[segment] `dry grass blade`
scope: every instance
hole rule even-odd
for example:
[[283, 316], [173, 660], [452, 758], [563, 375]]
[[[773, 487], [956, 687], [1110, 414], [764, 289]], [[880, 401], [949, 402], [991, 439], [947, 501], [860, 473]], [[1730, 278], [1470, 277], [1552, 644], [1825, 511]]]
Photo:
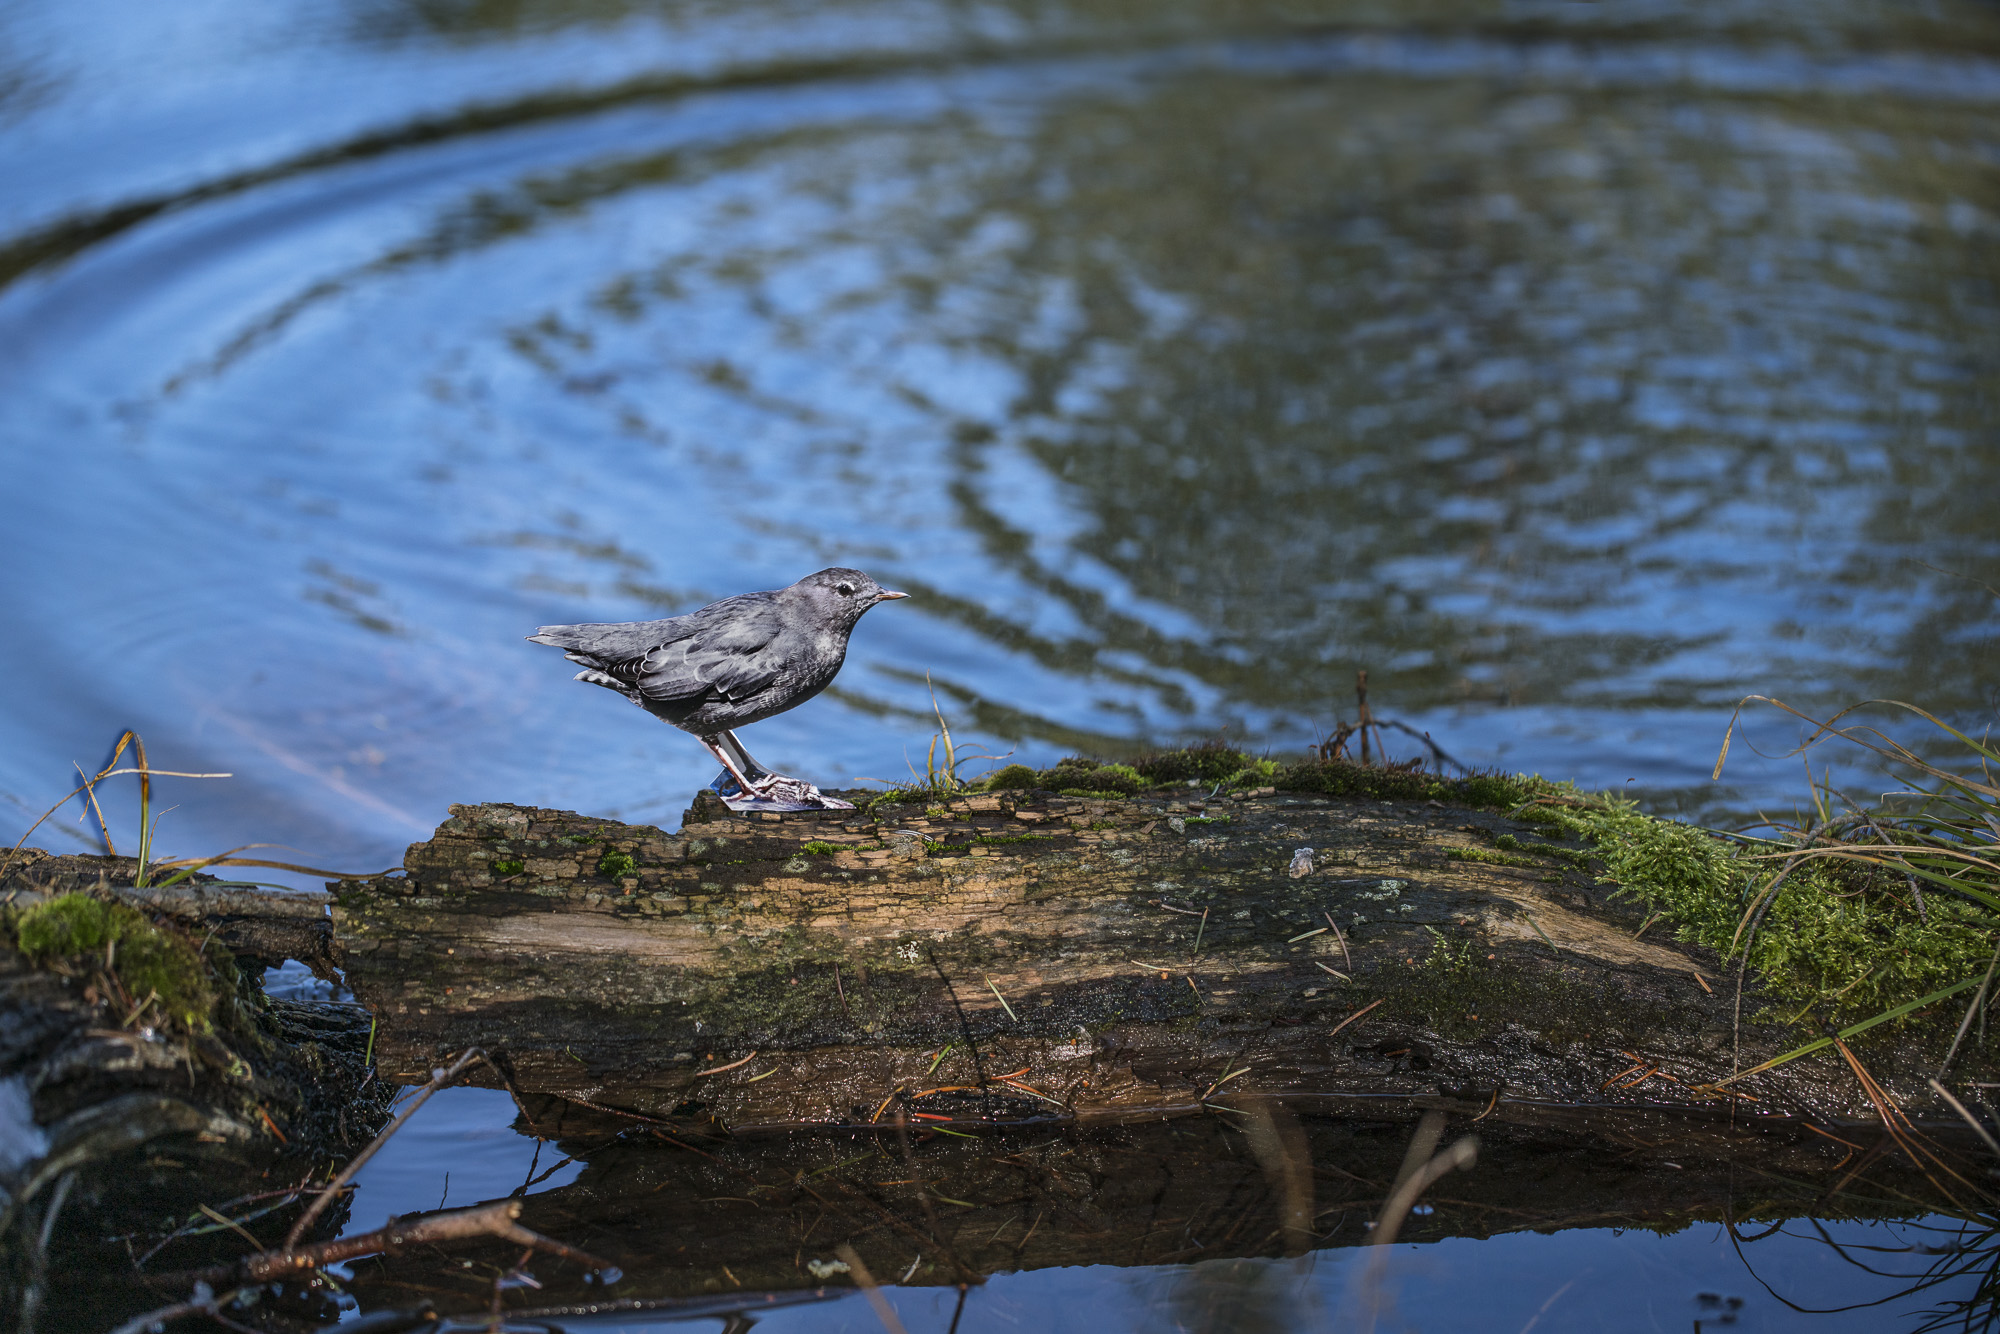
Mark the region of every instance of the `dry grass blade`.
[[1973, 976], [1951, 986], [1883, 1012], [1839, 1030], [1835, 1037], [1823, 1037], [1781, 1054], [1755, 1066], [1710, 1083], [1692, 1087], [1691, 1091], [1700, 1094], [1714, 1093], [1738, 1081], [1769, 1070], [1831, 1046], [1837, 1041], [1855, 1036], [1884, 1022], [1904, 1016], [1935, 1002], [1960, 993], [1976, 985], [1981, 980]]
[[1280, 1221], [1289, 1254], [1304, 1254], [1313, 1240], [1314, 1198], [1310, 1154], [1304, 1131], [1296, 1117], [1278, 1099], [1260, 1098], [1249, 1104], [1243, 1129], [1249, 1146], [1280, 1204]]
[[1472, 1166], [1477, 1160], [1478, 1138], [1475, 1134], [1460, 1139], [1443, 1151], [1423, 1161], [1400, 1180], [1384, 1206], [1367, 1243], [1373, 1247], [1388, 1246], [1394, 1242], [1404, 1221], [1424, 1192], [1450, 1171]]
[[1939, 1080], [1933, 1078], [1927, 1081], [1932, 1089], [1939, 1094], [1956, 1113], [1973, 1129], [1996, 1159], [2000, 1159], [2000, 1142]]
[[[1747, 696], [1733, 715], [1714, 773], [1719, 777], [1741, 711], [1752, 702], [1766, 702], [1812, 726], [1812, 734], [1792, 751], [1799, 754], [1831, 738], [1848, 742], [1876, 756], [1910, 784], [1907, 796], [1921, 798], [1918, 817], [1902, 822], [1861, 812], [1832, 820], [1815, 784], [1814, 801], [1820, 824], [1810, 846], [1760, 855], [1762, 859], [1786, 858], [1846, 860], [1881, 866], [1904, 874], [1913, 886], [1918, 879], [1950, 891], [1995, 912], [2000, 912], [2000, 863], [1981, 853], [2000, 839], [2000, 785], [1993, 782], [1991, 766], [2000, 760], [2000, 752], [1918, 707], [1896, 700], [1872, 700], [1848, 707], [1824, 722], [1769, 696]], [[1979, 774], [1945, 768], [1875, 726], [1839, 725], [1857, 710], [1873, 706], [1898, 710], [1923, 720], [1962, 747]], [[1830, 834], [1872, 833], [1872, 840]]]
[[370, 879], [389, 874], [398, 869], [393, 867], [377, 872], [347, 872], [278, 861], [235, 857], [235, 853], [256, 848], [276, 847], [281, 845], [255, 843], [241, 846], [214, 856], [154, 860], [151, 864], [153, 870], [177, 869], [179, 873], [157, 883], [158, 887], [170, 886], [212, 866], [234, 866], [276, 869], [333, 879]]
[[1351, 958], [1344, 936], [1329, 912], [1322, 912], [1334, 933], [1342, 951], [1344, 962], [1349, 972], [1353, 969]]
[[881, 1292], [879, 1285], [865, 1264], [849, 1244], [844, 1242], [835, 1247], [835, 1253], [848, 1267], [851, 1275], [862, 1290], [888, 1334], [907, 1334], [895, 1311]]
[[0, 859], [0, 878], [4, 876], [27, 839], [70, 800], [81, 793], [91, 793], [94, 802], [94, 785], [109, 778], [136, 774], [141, 777], [145, 803], [150, 804], [150, 777], [173, 777], [197, 779], [217, 779], [234, 777], [228, 773], [202, 773], [152, 770], [142, 765], [137, 768], [114, 768], [117, 754], [122, 752], [128, 740], [137, 740], [136, 735], [128, 732], [121, 740], [111, 762], [102, 770], [71, 791], [44, 812], [9, 849], [6, 856]]
[[1928, 1141], [1908, 1119], [1889, 1093], [1877, 1082], [1843, 1041], [1836, 1039], [1834, 1044], [1855, 1075], [1864, 1092], [1876, 1109], [1888, 1134], [1932, 1184], [1956, 1208], [1966, 1208], [1931, 1171], [1932, 1166], [1979, 1197], [1987, 1193], [1960, 1174], [1931, 1149]]

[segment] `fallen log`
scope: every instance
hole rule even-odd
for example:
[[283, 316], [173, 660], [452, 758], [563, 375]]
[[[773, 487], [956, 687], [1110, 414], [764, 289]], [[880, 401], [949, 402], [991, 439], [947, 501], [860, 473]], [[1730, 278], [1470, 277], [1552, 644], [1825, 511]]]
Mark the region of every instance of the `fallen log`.
[[[1718, 1091], [1702, 1088], [1797, 1045], [1801, 1033], [1769, 1019], [1753, 978], [1741, 997], [1712, 954], [1638, 932], [1644, 920], [1563, 836], [1489, 809], [1276, 792], [1267, 788], [1216, 801], [1184, 789], [1124, 798], [1009, 791], [923, 801], [878, 799], [853, 812], [739, 816], [703, 794], [677, 832], [507, 804], [458, 805], [431, 840], [410, 847], [402, 874], [331, 884], [335, 939], [350, 987], [378, 1018], [377, 1058], [395, 1079], [420, 1080], [439, 1054], [473, 1045], [507, 1053], [518, 1090], [661, 1122], [704, 1121], [736, 1133], [878, 1124], [899, 1103], [913, 1115], [993, 1122], [1116, 1122], [1186, 1114], [1235, 1096], [1279, 1096], [1299, 1110], [1416, 1116], [1426, 1106], [1484, 1116], [1489, 1124], [1558, 1122], [1574, 1108], [1666, 1108], [1788, 1129], [1870, 1115], [1869, 1103], [1838, 1059], [1800, 1060]], [[1937, 1011], [1853, 1044], [1888, 1088], [1929, 1103], [1923, 1084], [1958, 1015]]]

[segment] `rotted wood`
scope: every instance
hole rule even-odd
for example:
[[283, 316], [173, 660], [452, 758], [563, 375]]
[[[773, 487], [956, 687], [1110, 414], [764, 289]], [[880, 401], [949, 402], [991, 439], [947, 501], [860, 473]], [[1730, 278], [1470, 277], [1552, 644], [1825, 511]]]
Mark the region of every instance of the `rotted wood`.
[[[332, 885], [334, 934], [350, 986], [378, 1018], [377, 1056], [391, 1076], [415, 1080], [444, 1052], [474, 1044], [507, 1052], [522, 1094], [658, 1120], [706, 1122], [733, 1132], [877, 1124], [900, 1103], [911, 1115], [991, 1121], [1105, 1123], [1179, 1115], [1244, 1098], [1280, 1096], [1299, 1110], [1410, 1116], [1429, 1106], [1508, 1124], [1561, 1125], [1617, 1109], [1675, 1108], [1688, 1119], [1796, 1128], [1869, 1114], [1850, 1073], [1834, 1060], [1796, 1062], [1716, 1097], [1691, 1090], [1780, 1052], [1797, 1035], [1753, 1020], [1766, 1007], [1752, 985], [1737, 1038], [1735, 981], [1710, 956], [1638, 930], [1644, 915], [1595, 874], [1585, 853], [1495, 812], [1264, 791], [1215, 802], [1197, 792], [1121, 800], [1021, 792], [752, 819], [699, 800], [677, 832], [503, 804], [457, 806], [433, 839], [410, 847], [403, 874]], [[1891, 1089], [1921, 1089], [1920, 1063], [1955, 1017], [1860, 1048]], [[1506, 832], [1530, 847], [1527, 866], [1477, 860]]]

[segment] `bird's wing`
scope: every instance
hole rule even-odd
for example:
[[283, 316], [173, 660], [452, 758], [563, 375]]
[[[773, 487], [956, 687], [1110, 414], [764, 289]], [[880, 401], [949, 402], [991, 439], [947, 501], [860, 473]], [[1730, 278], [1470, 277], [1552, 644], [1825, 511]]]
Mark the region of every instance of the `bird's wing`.
[[733, 701], [742, 700], [767, 686], [776, 677], [780, 665], [764, 652], [779, 636], [783, 623], [779, 608], [765, 595], [752, 594], [730, 599], [682, 619], [677, 638], [605, 668], [609, 674], [630, 682], [645, 699], [662, 702], [698, 700], [716, 696]]

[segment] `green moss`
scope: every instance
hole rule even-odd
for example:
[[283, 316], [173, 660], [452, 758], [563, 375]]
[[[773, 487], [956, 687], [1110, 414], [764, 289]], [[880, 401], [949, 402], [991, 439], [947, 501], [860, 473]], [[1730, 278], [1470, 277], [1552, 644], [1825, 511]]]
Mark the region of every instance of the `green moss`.
[[500, 877], [512, 876], [521, 873], [525, 868], [525, 862], [520, 859], [496, 859], [490, 863], [490, 870], [493, 875]]
[[617, 879], [633, 875], [637, 868], [636, 860], [629, 853], [613, 850], [606, 850], [600, 858], [596, 867], [598, 875], [606, 878]]
[[1019, 790], [1033, 789], [1037, 782], [1036, 772], [1026, 764], [1009, 764], [985, 778], [980, 786], [986, 791]]
[[102, 952], [109, 943], [120, 938], [139, 915], [129, 908], [73, 892], [27, 910], [20, 916], [15, 933], [20, 951], [31, 958], [40, 958]]
[[1514, 808], [1543, 795], [1566, 790], [1537, 777], [1519, 775], [1477, 774], [1458, 779], [1400, 769], [1381, 769], [1335, 760], [1309, 760], [1278, 771], [1270, 781], [1279, 790], [1384, 800], [1431, 801], [1482, 808]]
[[[1746, 929], [1748, 964], [1775, 998], [1792, 1005], [1821, 1004], [1827, 1017], [1873, 1013], [1982, 971], [1991, 955], [1996, 924], [1976, 906], [1946, 894], [1928, 895], [1925, 913], [1919, 916], [1900, 879], [1856, 863], [1819, 861], [1802, 864], [1778, 887], [1753, 935]], [[1631, 802], [1605, 797], [1583, 804], [1530, 808], [1585, 841], [1602, 863], [1604, 876], [1647, 910], [1662, 913], [1678, 938], [1735, 960], [1744, 947], [1738, 929], [1774, 864], [1694, 827], [1645, 815]]]
[[974, 841], [979, 844], [989, 846], [1000, 846], [1052, 840], [1055, 836], [1048, 834], [1030, 834], [1015, 835], [984, 835], [976, 837]]
[[23, 912], [16, 921], [15, 939], [22, 954], [39, 961], [87, 965], [100, 964], [109, 956], [112, 972], [134, 1005], [154, 996], [159, 1016], [190, 1031], [207, 1031], [212, 1025], [218, 978], [232, 983], [234, 969], [225, 952], [211, 945], [217, 958], [210, 963], [182, 934], [153, 924], [129, 905], [96, 899], [83, 894], [67, 894]]
[[1269, 759], [1260, 759], [1251, 761], [1234, 772], [1222, 783], [1222, 787], [1235, 788], [1274, 785], [1276, 777], [1284, 770], [1277, 762]]
[[1140, 776], [1155, 784], [1184, 784], [1191, 780], [1207, 785], [1223, 782], [1253, 763], [1252, 758], [1217, 741], [1207, 744], [1154, 754], [1133, 761], [1132, 767]]
[[822, 840], [811, 840], [802, 844], [799, 850], [802, 854], [810, 856], [825, 857], [833, 856], [840, 850], [838, 845]]
[[1097, 795], [1107, 793], [1118, 796], [1130, 796], [1152, 785], [1133, 765], [1109, 764], [1081, 757], [1069, 757], [1036, 775], [1035, 785], [1067, 795]]
[[1218, 816], [1190, 816], [1183, 821], [1184, 825], [1226, 825], [1232, 823], [1232, 817], [1226, 814]]

